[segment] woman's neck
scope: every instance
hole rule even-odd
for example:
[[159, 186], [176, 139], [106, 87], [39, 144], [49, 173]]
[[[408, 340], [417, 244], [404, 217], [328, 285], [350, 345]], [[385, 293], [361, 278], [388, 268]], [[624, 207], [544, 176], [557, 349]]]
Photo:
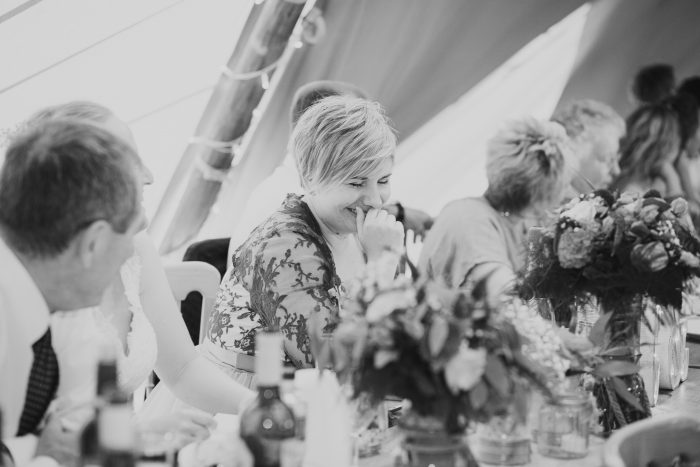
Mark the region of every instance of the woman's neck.
[[319, 225], [323, 236], [327, 241], [331, 242], [334, 240], [342, 240], [347, 238], [349, 234], [342, 234], [334, 231], [324, 220], [321, 216], [317, 214], [317, 211], [315, 207], [314, 200], [313, 196], [307, 194], [304, 196], [304, 200], [308, 206], [311, 213]]
[[499, 207], [494, 204], [489, 197], [488, 194], [484, 194], [484, 198], [492, 208], [500, 213], [503, 217], [510, 218], [514, 220], [523, 219], [538, 219], [542, 214], [542, 210], [537, 206], [529, 205], [517, 210], [511, 210], [503, 207]]

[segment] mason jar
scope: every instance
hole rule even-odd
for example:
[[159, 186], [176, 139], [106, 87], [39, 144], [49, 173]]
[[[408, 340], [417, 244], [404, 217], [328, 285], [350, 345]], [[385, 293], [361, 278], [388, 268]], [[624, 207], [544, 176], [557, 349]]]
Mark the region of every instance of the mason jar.
[[593, 413], [588, 394], [584, 392], [568, 392], [559, 395], [552, 401], [548, 401], [543, 404], [539, 412], [539, 421], [536, 436], [536, 442], [539, 452], [544, 456], [563, 459], [581, 458], [586, 456], [588, 452], [590, 418]]

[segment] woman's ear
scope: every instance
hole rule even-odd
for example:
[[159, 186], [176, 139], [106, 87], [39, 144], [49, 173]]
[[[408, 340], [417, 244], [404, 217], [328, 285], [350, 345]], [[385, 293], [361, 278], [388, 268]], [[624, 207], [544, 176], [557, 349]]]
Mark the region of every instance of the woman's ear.
[[73, 240], [75, 251], [79, 258], [82, 265], [87, 269], [93, 267], [103, 256], [109, 245], [109, 238], [112, 233], [112, 229], [109, 223], [104, 220], [97, 220], [81, 231]]

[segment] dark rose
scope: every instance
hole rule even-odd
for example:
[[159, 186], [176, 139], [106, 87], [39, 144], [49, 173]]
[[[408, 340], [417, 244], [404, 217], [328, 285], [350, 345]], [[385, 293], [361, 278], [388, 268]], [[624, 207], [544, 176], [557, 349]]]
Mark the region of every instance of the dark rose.
[[669, 257], [662, 243], [658, 241], [650, 243], [635, 245], [632, 250], [630, 259], [634, 267], [641, 271], [648, 272], [657, 272], [666, 268], [669, 262]]

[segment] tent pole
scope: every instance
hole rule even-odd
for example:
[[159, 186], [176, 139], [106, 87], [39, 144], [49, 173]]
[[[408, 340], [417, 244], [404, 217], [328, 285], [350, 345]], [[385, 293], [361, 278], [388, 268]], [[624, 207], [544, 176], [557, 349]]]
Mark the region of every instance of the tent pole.
[[306, 3], [314, 0], [265, 0], [262, 4], [254, 6], [233, 52], [214, 89], [194, 134], [179, 163], [187, 169], [171, 179], [149, 229], [157, 238], [159, 232], [163, 232], [160, 247], [161, 254], [166, 254], [178, 248], [194, 237], [204, 223], [232, 164], [239, 141], [250, 127], [254, 111], [258, 106], [265, 92], [271, 76], [277, 72], [282, 73], [285, 62], [281, 58], [299, 21]]

